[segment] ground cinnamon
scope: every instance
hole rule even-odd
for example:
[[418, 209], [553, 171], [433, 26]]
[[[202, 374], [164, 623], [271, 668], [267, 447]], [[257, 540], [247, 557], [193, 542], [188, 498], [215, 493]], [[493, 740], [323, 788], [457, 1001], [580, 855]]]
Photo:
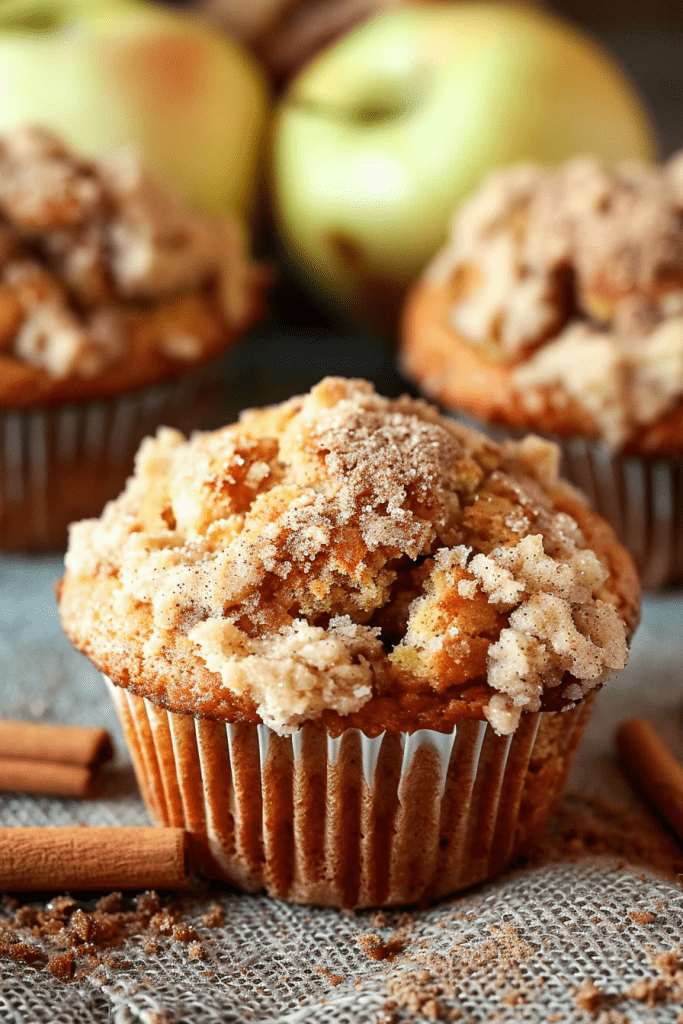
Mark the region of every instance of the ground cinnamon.
[[78, 826], [58, 828], [0, 828], [0, 891], [27, 891], [137, 889], [155, 888], [176, 889], [186, 886], [189, 880], [189, 849], [186, 835], [182, 829], [142, 827], [128, 828], [93, 828]]
[[671, 754], [650, 724], [643, 719], [637, 718], [622, 723], [617, 733], [617, 747], [621, 766], [630, 779], [641, 789], [679, 836], [683, 839], [683, 767]]

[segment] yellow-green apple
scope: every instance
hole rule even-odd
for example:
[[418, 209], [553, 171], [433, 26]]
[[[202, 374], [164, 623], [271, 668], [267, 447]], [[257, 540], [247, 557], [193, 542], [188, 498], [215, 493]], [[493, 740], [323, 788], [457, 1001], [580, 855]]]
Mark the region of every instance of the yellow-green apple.
[[253, 59], [237, 44], [213, 29], [197, 16], [133, 0], [4, 0], [0, 5], [0, 131], [25, 122], [55, 129], [78, 151], [92, 156], [122, 145], [139, 145], [149, 166], [178, 188], [193, 205], [212, 211], [244, 212], [252, 199], [263, 142], [268, 106], [266, 80]]
[[277, 222], [287, 250], [309, 278], [329, 294], [366, 316], [394, 305], [443, 240], [454, 209], [488, 170], [519, 161], [557, 162], [579, 153], [594, 153], [609, 159], [653, 157], [653, 136], [641, 102], [617, 65], [592, 39], [566, 23], [540, 11], [498, 3], [419, 3], [393, 9], [361, 25], [314, 60], [292, 84], [278, 108], [274, 132], [272, 174]]

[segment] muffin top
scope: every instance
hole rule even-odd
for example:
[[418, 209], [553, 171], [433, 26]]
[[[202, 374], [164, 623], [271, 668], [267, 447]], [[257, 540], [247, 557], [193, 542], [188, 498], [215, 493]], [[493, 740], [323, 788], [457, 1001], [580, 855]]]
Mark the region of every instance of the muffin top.
[[262, 721], [281, 734], [317, 718], [334, 732], [354, 724], [369, 733], [449, 727], [465, 717], [486, 717], [499, 734], [514, 731], [523, 711], [568, 707], [625, 665], [628, 640], [638, 619], [639, 589], [631, 561], [606, 524], [589, 512], [557, 477], [557, 447], [533, 437], [499, 446], [447, 419], [421, 400], [381, 398], [367, 382], [328, 378], [304, 396], [264, 410], [245, 412], [237, 424], [188, 439], [166, 428], [143, 443], [128, 487], [97, 519], [73, 525], [60, 594], [61, 619], [69, 638], [117, 683], [171, 709], [228, 720]]
[[0, 135], [0, 407], [20, 408], [44, 402], [96, 397], [136, 387], [174, 375], [219, 353], [254, 317], [263, 285], [263, 273], [248, 262], [242, 227], [232, 218], [215, 218], [187, 210], [144, 171], [137, 156], [130, 151], [93, 161], [80, 160], [54, 135], [39, 129], [20, 129]]
[[426, 274], [429, 283], [453, 286], [448, 317], [452, 330], [485, 360], [507, 367], [516, 396], [533, 424], [535, 414], [553, 422], [553, 405], [560, 420], [568, 403], [579, 407], [588, 431], [601, 436], [615, 447], [622, 447], [650, 425], [683, 406], [683, 154], [659, 168], [629, 163], [610, 167], [590, 158], [575, 159], [554, 170], [536, 166], [517, 166], [492, 175], [454, 217], [449, 243]]

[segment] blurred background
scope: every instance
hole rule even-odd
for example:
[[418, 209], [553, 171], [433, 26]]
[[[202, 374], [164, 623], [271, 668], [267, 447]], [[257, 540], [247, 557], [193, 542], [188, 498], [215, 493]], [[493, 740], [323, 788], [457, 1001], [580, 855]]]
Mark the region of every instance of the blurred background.
[[[252, 336], [252, 344], [242, 345], [226, 358], [225, 365], [239, 395], [245, 390], [275, 401], [305, 387], [333, 367], [340, 373], [361, 374], [374, 380], [387, 394], [414, 389], [397, 371], [390, 347], [375, 344], [378, 332], [362, 328], [315, 295], [285, 261], [280, 267], [271, 298], [270, 316]], [[619, 63], [643, 100], [654, 129], [658, 154], [664, 159], [683, 146], [681, 54], [683, 50], [683, 5], [677, 0], [556, 0], [524, 4], [553, 12], [589, 32]], [[247, 4], [239, 0], [208, 0], [192, 5], [179, 2], [175, 6], [197, 9], [232, 32], [239, 31], [270, 72], [276, 94], [282, 93], [291, 75], [317, 51], [334, 42], [344, 31], [382, 9], [399, 5], [391, 0], [268, 0]], [[260, 237], [258, 244], [271, 256], [273, 252], [273, 236]], [[274, 365], [279, 369], [276, 378], [271, 375]], [[267, 25], [258, 32], [253, 25]]]

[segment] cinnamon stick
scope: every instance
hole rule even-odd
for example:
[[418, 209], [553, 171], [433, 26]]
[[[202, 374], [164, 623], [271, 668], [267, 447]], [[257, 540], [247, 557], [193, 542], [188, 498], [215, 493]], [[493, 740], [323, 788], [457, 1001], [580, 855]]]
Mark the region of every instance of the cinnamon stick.
[[621, 767], [645, 794], [682, 840], [683, 838], [683, 766], [673, 756], [650, 724], [640, 717], [623, 722], [617, 733], [617, 746]]
[[23, 891], [147, 889], [152, 888], [175, 889], [185, 887], [189, 880], [189, 848], [186, 833], [180, 828], [134, 827], [124, 828], [94, 828], [77, 826], [73, 827], [21, 827], [0, 829], [0, 891], [18, 892]]
[[82, 766], [44, 761], [0, 757], [0, 791], [62, 796], [82, 799], [92, 796], [97, 789], [98, 775], [97, 770]]
[[13, 758], [53, 762], [90, 767], [94, 767], [113, 757], [113, 745], [108, 732], [103, 728], [7, 720], [0, 719], [0, 758]]

